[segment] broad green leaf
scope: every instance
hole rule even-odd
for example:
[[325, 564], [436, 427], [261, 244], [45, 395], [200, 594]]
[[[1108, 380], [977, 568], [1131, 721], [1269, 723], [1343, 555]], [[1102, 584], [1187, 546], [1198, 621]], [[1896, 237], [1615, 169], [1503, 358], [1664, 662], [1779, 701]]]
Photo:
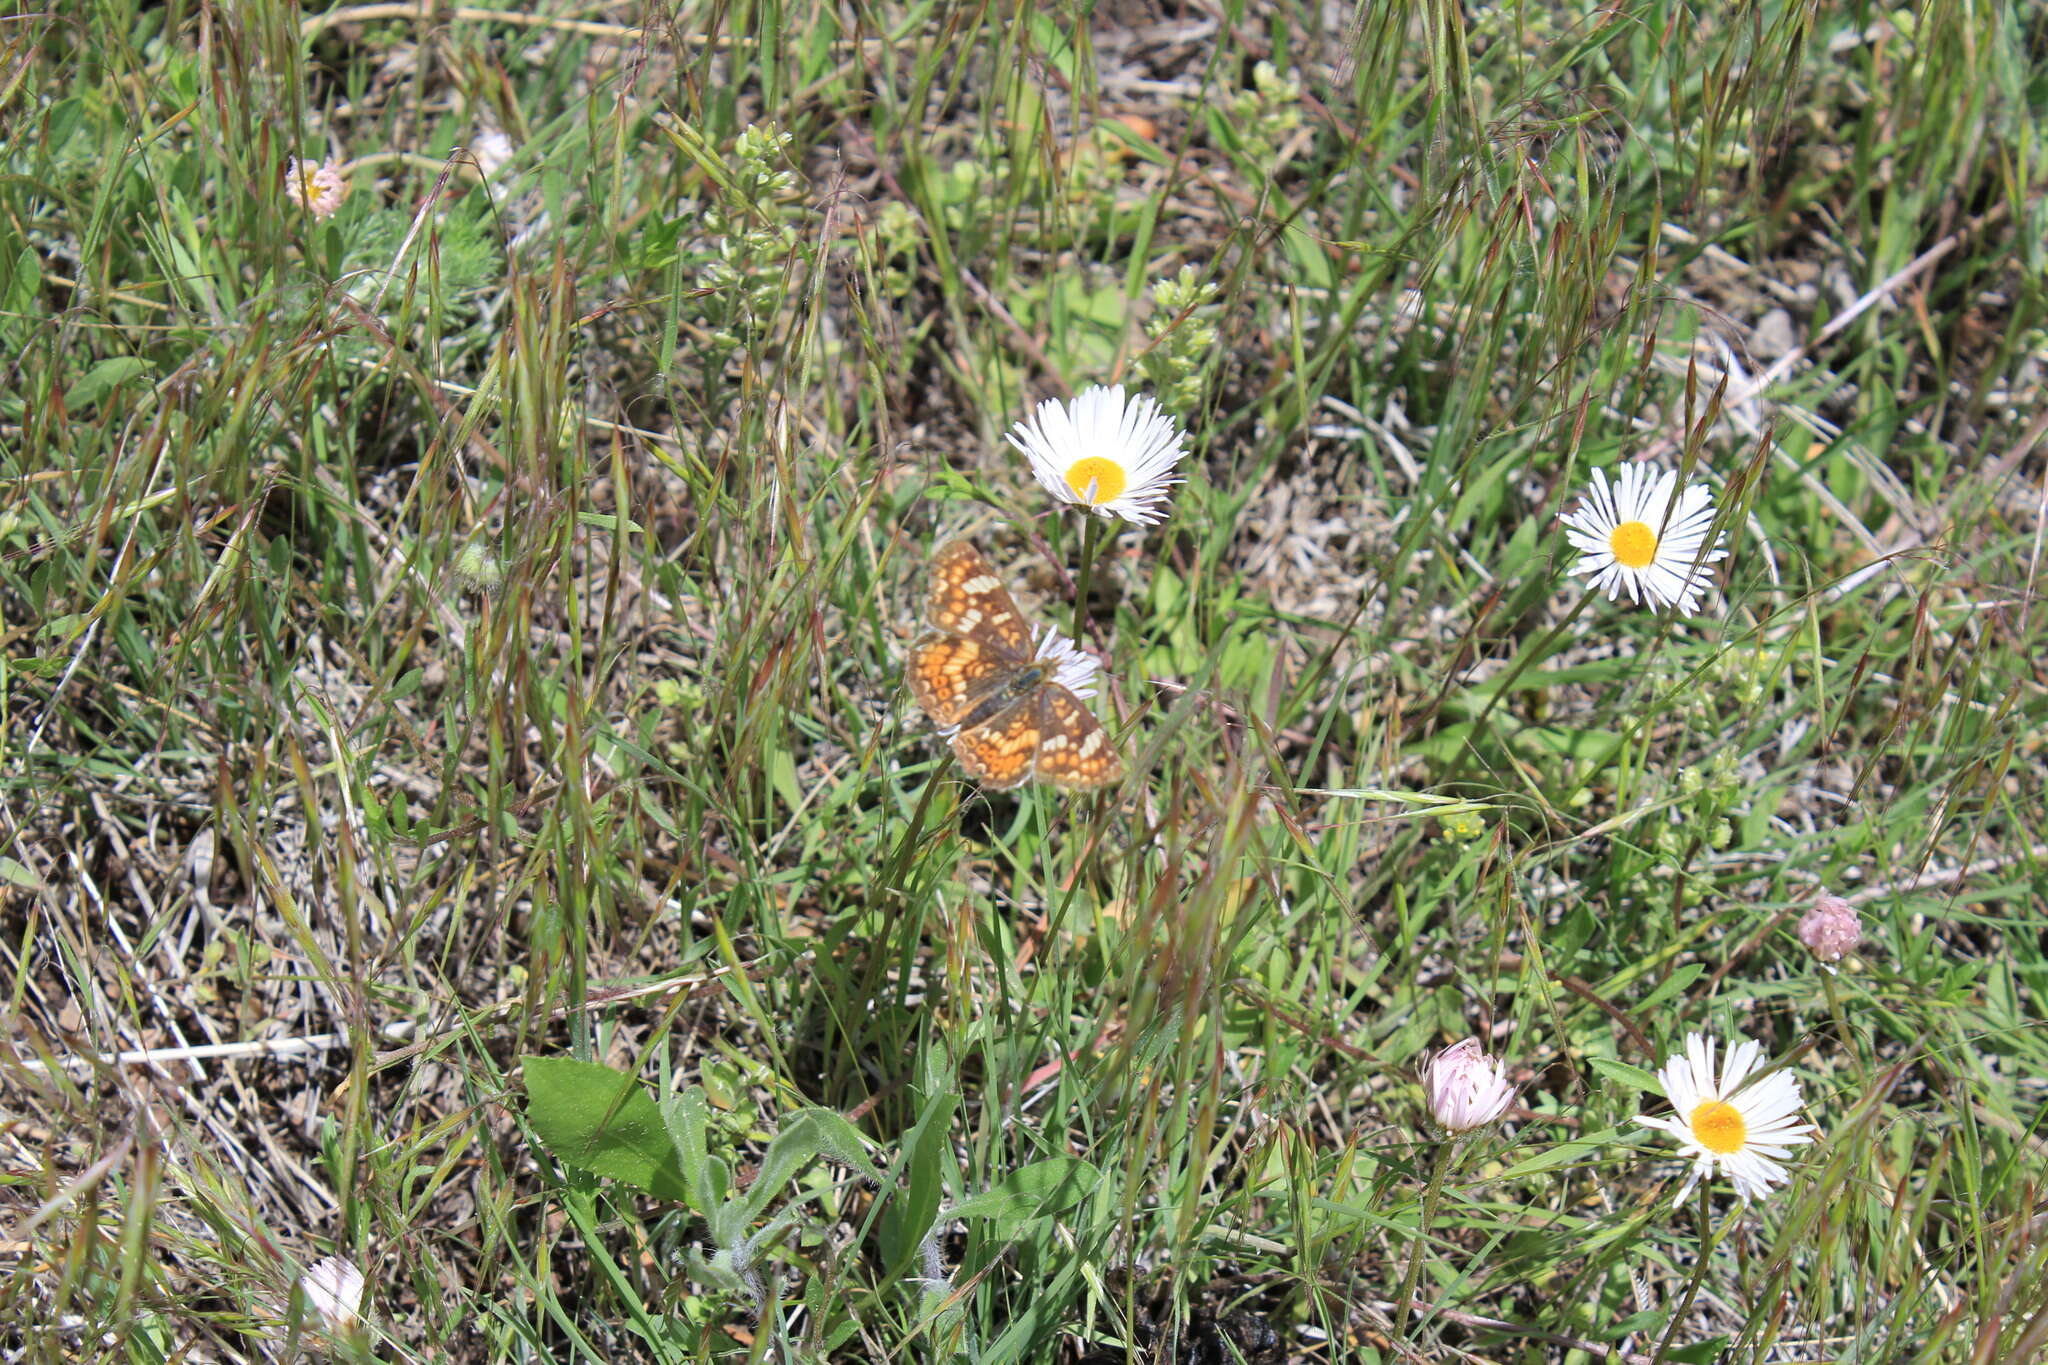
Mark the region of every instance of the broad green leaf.
[[903, 1188], [893, 1191], [881, 1214], [879, 1226], [880, 1243], [891, 1274], [901, 1275], [934, 1223], [947, 1186], [946, 1175], [951, 1163], [950, 1122], [960, 1100], [956, 1092], [935, 1093], [902, 1144]]
[[857, 1130], [836, 1111], [825, 1108], [814, 1108], [804, 1112], [803, 1116], [816, 1130], [818, 1151], [836, 1162], [850, 1167], [868, 1180], [878, 1182], [882, 1179], [882, 1173], [871, 1161], [866, 1144]]
[[0, 274], [0, 313], [26, 313], [39, 292], [41, 283], [40, 259], [32, 248], [23, 247], [9, 271]]
[[1640, 1015], [1668, 1000], [1676, 998], [1707, 969], [1704, 963], [1686, 963], [1674, 968], [1669, 977], [1633, 1008]]
[[661, 1103], [660, 1112], [673, 1150], [677, 1156], [695, 1207], [702, 1211], [713, 1209], [723, 1200], [724, 1190], [713, 1186], [707, 1155], [708, 1106], [703, 1089], [692, 1086]]
[[146, 360], [135, 356], [119, 356], [100, 361], [66, 391], [64, 401], [67, 408], [76, 409], [91, 406], [128, 380], [149, 371], [151, 367]]
[[822, 1109], [804, 1109], [786, 1121], [767, 1149], [746, 1198], [750, 1215], [757, 1215], [802, 1168], [821, 1153], [852, 1166], [871, 1179], [879, 1180], [880, 1174], [868, 1160], [858, 1134], [838, 1114]]
[[529, 1056], [522, 1062], [528, 1097], [528, 1115], [547, 1150], [567, 1166], [628, 1184], [664, 1199], [687, 1203], [690, 1189], [657, 1105], [636, 1078], [605, 1066], [570, 1059]]

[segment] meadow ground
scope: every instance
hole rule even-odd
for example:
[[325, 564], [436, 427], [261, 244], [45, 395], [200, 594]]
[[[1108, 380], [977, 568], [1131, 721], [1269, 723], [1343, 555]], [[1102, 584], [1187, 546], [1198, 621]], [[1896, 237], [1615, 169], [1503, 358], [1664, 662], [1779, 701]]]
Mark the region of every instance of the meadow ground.
[[[0, 1361], [680, 1362], [2028, 1361], [2048, 1347], [2048, 914], [2044, 133], [2048, 133], [2048, 11], [1993, 3], [1381, 5], [1135, 0], [1078, 6], [733, 2], [492, 8], [78, 0], [0, 19]], [[988, 772], [1021, 753], [1017, 717], [944, 691], [993, 657], [987, 613], [922, 639], [929, 597], [991, 605], [990, 581], [1081, 644], [1106, 742], [1063, 708], [1072, 784], [977, 785], [925, 713], [954, 720]], [[1101, 382], [1158, 398], [1186, 445], [1156, 526], [1102, 518], [1050, 494], [1004, 434], [1039, 404]], [[1569, 538], [1622, 470], [1682, 473], [1691, 528], [1625, 508]], [[1596, 591], [1597, 546], [1693, 580], [1681, 608]], [[1739, 1091], [1667, 1063], [1695, 1032], [1771, 1070]], [[1500, 1060], [1443, 1094], [1467, 1036]]]

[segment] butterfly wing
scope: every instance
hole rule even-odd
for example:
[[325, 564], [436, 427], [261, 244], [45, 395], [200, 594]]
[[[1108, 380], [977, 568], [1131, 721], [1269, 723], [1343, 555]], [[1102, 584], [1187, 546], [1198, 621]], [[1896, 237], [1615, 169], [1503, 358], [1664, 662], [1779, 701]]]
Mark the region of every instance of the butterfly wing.
[[926, 634], [912, 645], [906, 665], [906, 677], [917, 704], [936, 725], [951, 726], [961, 723], [984, 698], [1017, 674], [1019, 663], [986, 640], [934, 631]]
[[1089, 789], [1114, 783], [1124, 775], [1124, 764], [1103, 724], [1070, 689], [1048, 681], [1039, 689], [1033, 709], [1038, 712], [1036, 727], [1040, 734], [1035, 776], [1066, 789]]
[[1001, 581], [978, 550], [966, 540], [952, 540], [934, 554], [929, 570], [926, 610], [927, 621], [935, 631], [967, 637], [993, 646], [1020, 666], [1034, 654], [1033, 631]]
[[978, 726], [960, 732], [951, 739], [952, 749], [967, 773], [985, 789], [1000, 790], [1016, 786], [1030, 778], [1043, 741], [1039, 704], [1035, 696], [1027, 696]]

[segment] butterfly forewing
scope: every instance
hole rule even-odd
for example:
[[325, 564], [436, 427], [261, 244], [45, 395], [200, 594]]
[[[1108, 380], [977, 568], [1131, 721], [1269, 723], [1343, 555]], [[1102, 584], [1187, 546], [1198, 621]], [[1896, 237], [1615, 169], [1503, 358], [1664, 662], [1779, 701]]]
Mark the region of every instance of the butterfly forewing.
[[927, 620], [934, 630], [965, 636], [995, 648], [1019, 666], [1034, 653], [1033, 632], [1006, 589], [979, 551], [965, 540], [954, 540], [941, 547], [932, 560], [927, 600]]

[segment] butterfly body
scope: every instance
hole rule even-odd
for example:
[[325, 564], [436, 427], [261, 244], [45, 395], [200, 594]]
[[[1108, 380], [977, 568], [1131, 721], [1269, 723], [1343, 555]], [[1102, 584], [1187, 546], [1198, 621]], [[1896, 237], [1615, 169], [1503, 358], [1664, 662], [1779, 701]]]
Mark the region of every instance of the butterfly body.
[[1057, 681], [1055, 666], [1039, 653], [1033, 630], [983, 556], [971, 544], [957, 539], [941, 547], [931, 562], [926, 608], [928, 631], [912, 645], [905, 673], [915, 700], [932, 722], [949, 731], [952, 749], [968, 773], [990, 789], [1010, 788], [1034, 777], [1064, 787], [1079, 789], [1107, 785], [1123, 775], [1122, 762], [1102, 725], [1074, 691]]
[[1011, 707], [1030, 698], [1048, 676], [1048, 671], [1043, 665], [1031, 664], [1020, 670], [1014, 677], [995, 683], [989, 694], [977, 701], [967, 715], [956, 724], [960, 730], [977, 728], [994, 720]]

